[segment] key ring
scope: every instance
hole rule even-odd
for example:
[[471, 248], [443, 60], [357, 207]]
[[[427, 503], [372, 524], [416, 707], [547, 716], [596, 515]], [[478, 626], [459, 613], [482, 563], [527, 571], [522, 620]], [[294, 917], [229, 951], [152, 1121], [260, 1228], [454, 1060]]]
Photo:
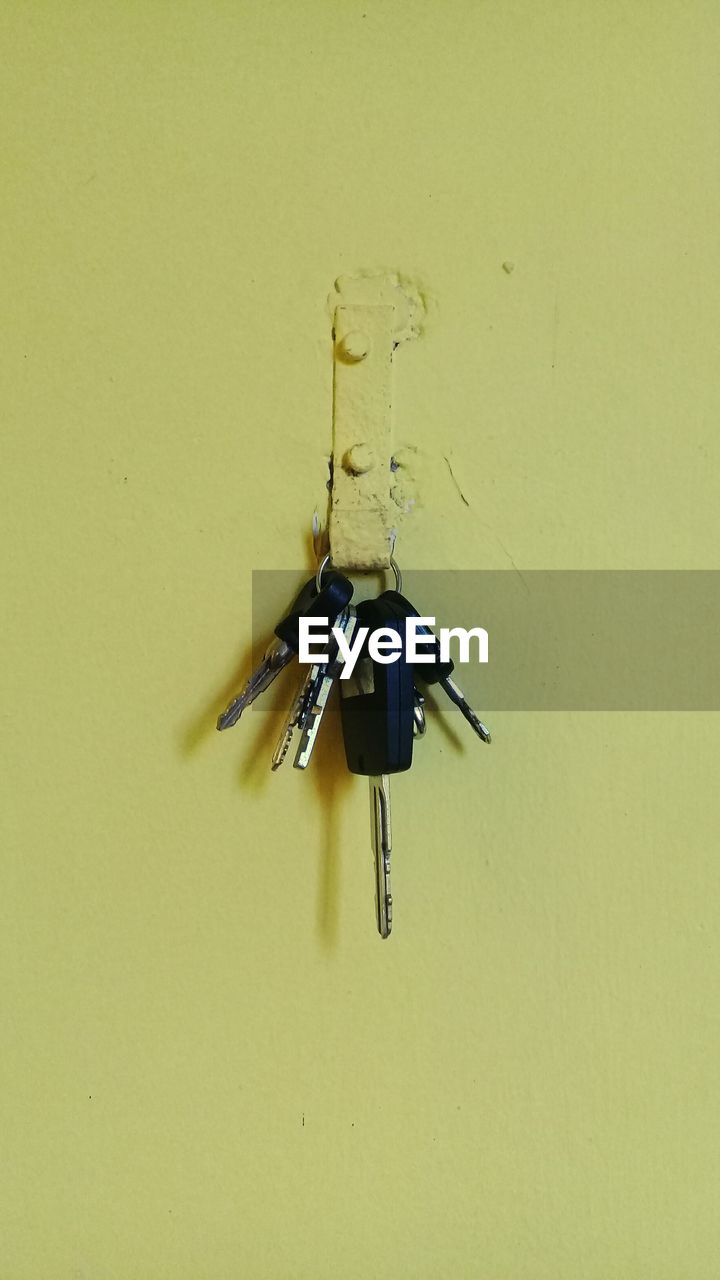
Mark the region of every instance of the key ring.
[[[322, 576], [325, 570], [331, 566], [332, 562], [331, 552], [327, 552], [324, 556], [319, 565], [316, 575], [316, 587], [318, 594], [321, 590], [322, 586]], [[392, 553], [390, 554], [390, 567], [393, 573], [395, 582], [395, 589], [398, 593], [402, 593], [402, 573], [399, 566]], [[393, 550], [394, 548], [394, 538], [393, 540]]]

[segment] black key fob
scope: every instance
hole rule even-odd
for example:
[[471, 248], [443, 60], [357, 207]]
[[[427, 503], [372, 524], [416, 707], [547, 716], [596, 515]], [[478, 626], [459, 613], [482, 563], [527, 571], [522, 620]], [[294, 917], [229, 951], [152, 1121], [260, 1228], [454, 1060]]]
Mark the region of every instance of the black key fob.
[[299, 618], [304, 617], [327, 618], [329, 627], [333, 626], [341, 612], [348, 606], [353, 594], [353, 587], [348, 578], [336, 571], [331, 570], [324, 573], [320, 592], [316, 589], [315, 577], [309, 580], [298, 595], [287, 615], [275, 628], [275, 635], [297, 652], [299, 645]]
[[[434, 654], [433, 661], [416, 663], [413, 668], [415, 677], [427, 684], [433, 684], [450, 676], [454, 669], [454, 663], [450, 658], [446, 663], [440, 660], [439, 640], [428, 626], [423, 625], [417, 628], [418, 637], [432, 637], [434, 641], [434, 648], [430, 644], [422, 643], [418, 645], [418, 651], [430, 657]], [[395, 608], [403, 619], [420, 616], [419, 612], [405, 597], [395, 590], [387, 590], [377, 599]]]
[[[348, 769], [353, 773], [368, 776], [397, 773], [409, 769], [412, 763], [414, 710], [414, 685], [412, 668], [408, 664], [402, 650], [392, 662], [382, 663], [373, 660], [367, 651], [367, 642], [350, 678], [339, 680], [343, 736]], [[368, 626], [372, 632], [381, 627], [394, 631], [404, 643], [404, 622], [391, 604], [378, 599], [358, 604], [358, 626]]]

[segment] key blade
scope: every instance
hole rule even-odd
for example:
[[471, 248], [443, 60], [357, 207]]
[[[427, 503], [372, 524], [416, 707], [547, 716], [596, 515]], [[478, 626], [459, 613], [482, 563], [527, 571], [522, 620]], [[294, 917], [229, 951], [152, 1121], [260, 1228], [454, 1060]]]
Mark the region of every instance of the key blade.
[[333, 684], [333, 678], [326, 674], [323, 678], [316, 697], [308, 707], [301, 726], [301, 736], [293, 767], [300, 769], [305, 769], [309, 763], [323, 716]]
[[390, 795], [390, 786], [388, 774], [370, 778], [370, 793], [371, 827], [376, 879], [376, 915], [378, 932], [383, 939], [389, 938], [392, 928], [392, 899], [390, 877], [390, 861], [392, 845]]
[[271, 767], [274, 772], [281, 766], [285, 759], [292, 741], [295, 731], [310, 701], [314, 696], [314, 691], [321, 668], [315, 665], [308, 669], [301, 681], [285, 718], [281, 732], [272, 757]]
[[[339, 655], [339, 647], [335, 641], [331, 654], [330, 662], [325, 667], [313, 702], [309, 704], [300, 724], [301, 737], [294, 763], [294, 768], [305, 769], [309, 764], [332, 688], [342, 669], [343, 663]], [[351, 607], [341, 615], [338, 623], [348, 644], [351, 642], [357, 625], [357, 616], [355, 608]]]
[[490, 732], [477, 715], [466, 699], [464, 694], [450, 677], [444, 677], [439, 683], [453, 702], [459, 709], [465, 718], [482, 741], [488, 744], [492, 741]]
[[240, 694], [233, 698], [223, 713], [217, 718], [217, 731], [222, 731], [234, 726], [240, 718], [244, 710], [262, 693], [266, 690], [280, 672], [294, 656], [294, 652], [285, 642], [276, 641], [268, 648], [261, 661], [251, 674]]
[[216, 726], [218, 731], [223, 731], [234, 726], [238, 722], [247, 703], [243, 695], [240, 695], [233, 699], [225, 710], [218, 718]]
[[413, 719], [413, 734], [414, 738], [423, 738], [426, 732], [426, 719], [424, 707], [425, 698], [416, 688], [414, 692]]

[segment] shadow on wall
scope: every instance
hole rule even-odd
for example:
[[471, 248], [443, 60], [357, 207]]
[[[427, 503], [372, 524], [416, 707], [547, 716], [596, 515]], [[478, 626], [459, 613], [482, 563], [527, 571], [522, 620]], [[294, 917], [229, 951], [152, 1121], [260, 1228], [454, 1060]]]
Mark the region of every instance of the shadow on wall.
[[[346, 767], [336, 689], [334, 689], [326, 711], [307, 772], [324, 816], [324, 835], [321, 846], [318, 879], [317, 932], [323, 946], [331, 950], [337, 944], [339, 924], [341, 836], [340, 811], [354, 782]], [[265, 792], [271, 779], [271, 757], [283, 725], [287, 707], [304, 672], [295, 662], [276, 678], [277, 691], [281, 700], [280, 706], [248, 709], [242, 720], [243, 730], [231, 739], [243, 742], [239, 781], [242, 788]], [[180, 754], [188, 760], [216, 733], [217, 718], [245, 683], [249, 674], [260, 662], [268, 642], [266, 637], [260, 644], [246, 646], [240, 656], [234, 675], [210, 696], [201, 709], [180, 731]], [[292, 761], [287, 759], [284, 768], [292, 768]]]

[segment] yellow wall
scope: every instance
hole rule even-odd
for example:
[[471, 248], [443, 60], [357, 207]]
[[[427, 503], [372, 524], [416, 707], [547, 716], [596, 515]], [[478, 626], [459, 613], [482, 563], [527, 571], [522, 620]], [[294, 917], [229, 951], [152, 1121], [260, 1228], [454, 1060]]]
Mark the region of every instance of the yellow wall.
[[[1, 697], [6, 831], [2, 861], [1, 1280], [468, 1277], [484, 1280], [715, 1280], [720, 1252], [718, 1216], [718, 717], [709, 715], [493, 714], [494, 747], [457, 749], [434, 721], [412, 771], [394, 785], [396, 932], [386, 945], [374, 934], [366, 788], [337, 764], [338, 726], [326, 726], [311, 775], [267, 769], [278, 717], [256, 716], [219, 738], [212, 718], [248, 656], [252, 568], [307, 567], [308, 525], [326, 479], [332, 370], [325, 299], [337, 274], [373, 266], [406, 272], [432, 296], [430, 329], [397, 358], [396, 437], [419, 448], [423, 503], [402, 529], [402, 561], [413, 568], [709, 568], [717, 565], [718, 17], [712, 0], [514, 0], [219, 2], [12, 3], [3, 8], [4, 603], [10, 636]], [[461, 502], [441, 456], [447, 454], [470, 505]]]

